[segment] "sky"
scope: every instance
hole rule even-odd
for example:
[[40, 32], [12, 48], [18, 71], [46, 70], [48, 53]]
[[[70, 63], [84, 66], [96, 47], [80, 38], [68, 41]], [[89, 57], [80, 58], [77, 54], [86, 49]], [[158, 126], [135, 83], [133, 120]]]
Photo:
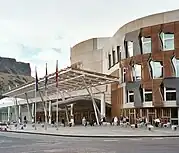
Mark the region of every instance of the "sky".
[[16, 58], [17, 61], [28, 62], [30, 63], [33, 77], [35, 68], [36, 66], [38, 74], [41, 77], [45, 75], [45, 65], [48, 64], [48, 73], [54, 72], [56, 67], [56, 60], [59, 60], [59, 69], [70, 65], [70, 48], [81, 41], [94, 37], [113, 36], [116, 31], [123, 25], [132, 20], [148, 15], [156, 13], [178, 9], [179, 4], [179, 0], [162, 1], [164, 0], [150, 0], [146, 1], [142, 0], [5, 0], [0, 0], [0, 56], [5, 57]]

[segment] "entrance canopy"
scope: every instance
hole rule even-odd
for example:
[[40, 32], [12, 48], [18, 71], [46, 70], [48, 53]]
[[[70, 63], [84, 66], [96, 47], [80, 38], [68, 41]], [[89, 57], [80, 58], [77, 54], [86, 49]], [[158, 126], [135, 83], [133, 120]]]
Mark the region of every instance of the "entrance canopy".
[[[75, 68], [71, 67], [66, 67], [68, 68], [63, 69], [58, 72], [58, 91], [61, 92], [68, 94], [73, 93], [78, 91], [82, 91], [86, 89], [94, 88], [95, 87], [113, 83], [115, 82], [118, 83], [120, 78], [109, 75], [94, 72]], [[35, 81], [34, 81], [19, 87], [17, 87], [3, 94], [3, 96], [21, 98], [25, 99], [25, 95], [27, 94], [28, 98], [34, 99], [35, 97], [35, 93], [37, 94], [35, 99], [41, 101], [39, 97], [40, 97], [39, 93], [35, 91]], [[56, 97], [57, 92], [56, 81], [56, 73], [48, 74], [47, 91], [48, 97], [50, 98], [49, 100], [57, 98]], [[39, 83], [38, 87], [40, 92], [45, 93], [45, 77], [42, 78], [40, 78], [38, 82]], [[61, 95], [58, 96], [61, 97]]]

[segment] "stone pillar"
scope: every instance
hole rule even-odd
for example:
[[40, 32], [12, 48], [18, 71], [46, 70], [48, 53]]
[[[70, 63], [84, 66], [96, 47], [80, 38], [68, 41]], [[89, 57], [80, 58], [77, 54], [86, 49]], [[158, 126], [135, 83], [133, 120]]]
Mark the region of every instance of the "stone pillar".
[[48, 114], [49, 118], [49, 124], [51, 124], [51, 123], [52, 119], [51, 121], [52, 114], [52, 110], [51, 101], [49, 101], [49, 116]]
[[8, 109], [8, 122], [10, 122], [11, 118], [11, 106], [9, 106]]
[[106, 117], [106, 107], [105, 98], [105, 94], [103, 92], [101, 95], [101, 115], [102, 117]]

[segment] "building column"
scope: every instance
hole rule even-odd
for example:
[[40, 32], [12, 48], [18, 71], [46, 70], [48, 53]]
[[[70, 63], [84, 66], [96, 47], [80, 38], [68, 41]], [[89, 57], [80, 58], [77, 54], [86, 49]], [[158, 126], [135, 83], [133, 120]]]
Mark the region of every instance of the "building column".
[[143, 117], [142, 112], [142, 108], [140, 108], [140, 117]]
[[35, 120], [34, 121], [35, 116], [35, 103], [32, 103], [32, 124]]
[[71, 116], [74, 116], [74, 104], [71, 104], [70, 113]]
[[21, 105], [19, 105], [18, 108], [18, 115], [21, 119]]
[[8, 109], [8, 122], [10, 122], [11, 118], [11, 106], [9, 106]]
[[103, 92], [101, 95], [101, 115], [102, 117], [106, 117], [106, 107], [105, 98], [105, 94]]
[[52, 111], [51, 101], [49, 101], [49, 124], [51, 124]]

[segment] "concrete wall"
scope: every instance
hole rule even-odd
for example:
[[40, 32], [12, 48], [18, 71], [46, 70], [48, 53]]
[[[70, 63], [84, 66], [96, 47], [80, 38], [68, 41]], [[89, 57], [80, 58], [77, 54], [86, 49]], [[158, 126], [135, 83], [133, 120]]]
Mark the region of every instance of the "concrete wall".
[[103, 60], [103, 46], [105, 45], [109, 38], [94, 38], [87, 40], [80, 43], [71, 48], [71, 64], [76, 64], [74, 63], [81, 62], [82, 64], [82, 68], [84, 69], [93, 71], [98, 72], [102, 72]]

